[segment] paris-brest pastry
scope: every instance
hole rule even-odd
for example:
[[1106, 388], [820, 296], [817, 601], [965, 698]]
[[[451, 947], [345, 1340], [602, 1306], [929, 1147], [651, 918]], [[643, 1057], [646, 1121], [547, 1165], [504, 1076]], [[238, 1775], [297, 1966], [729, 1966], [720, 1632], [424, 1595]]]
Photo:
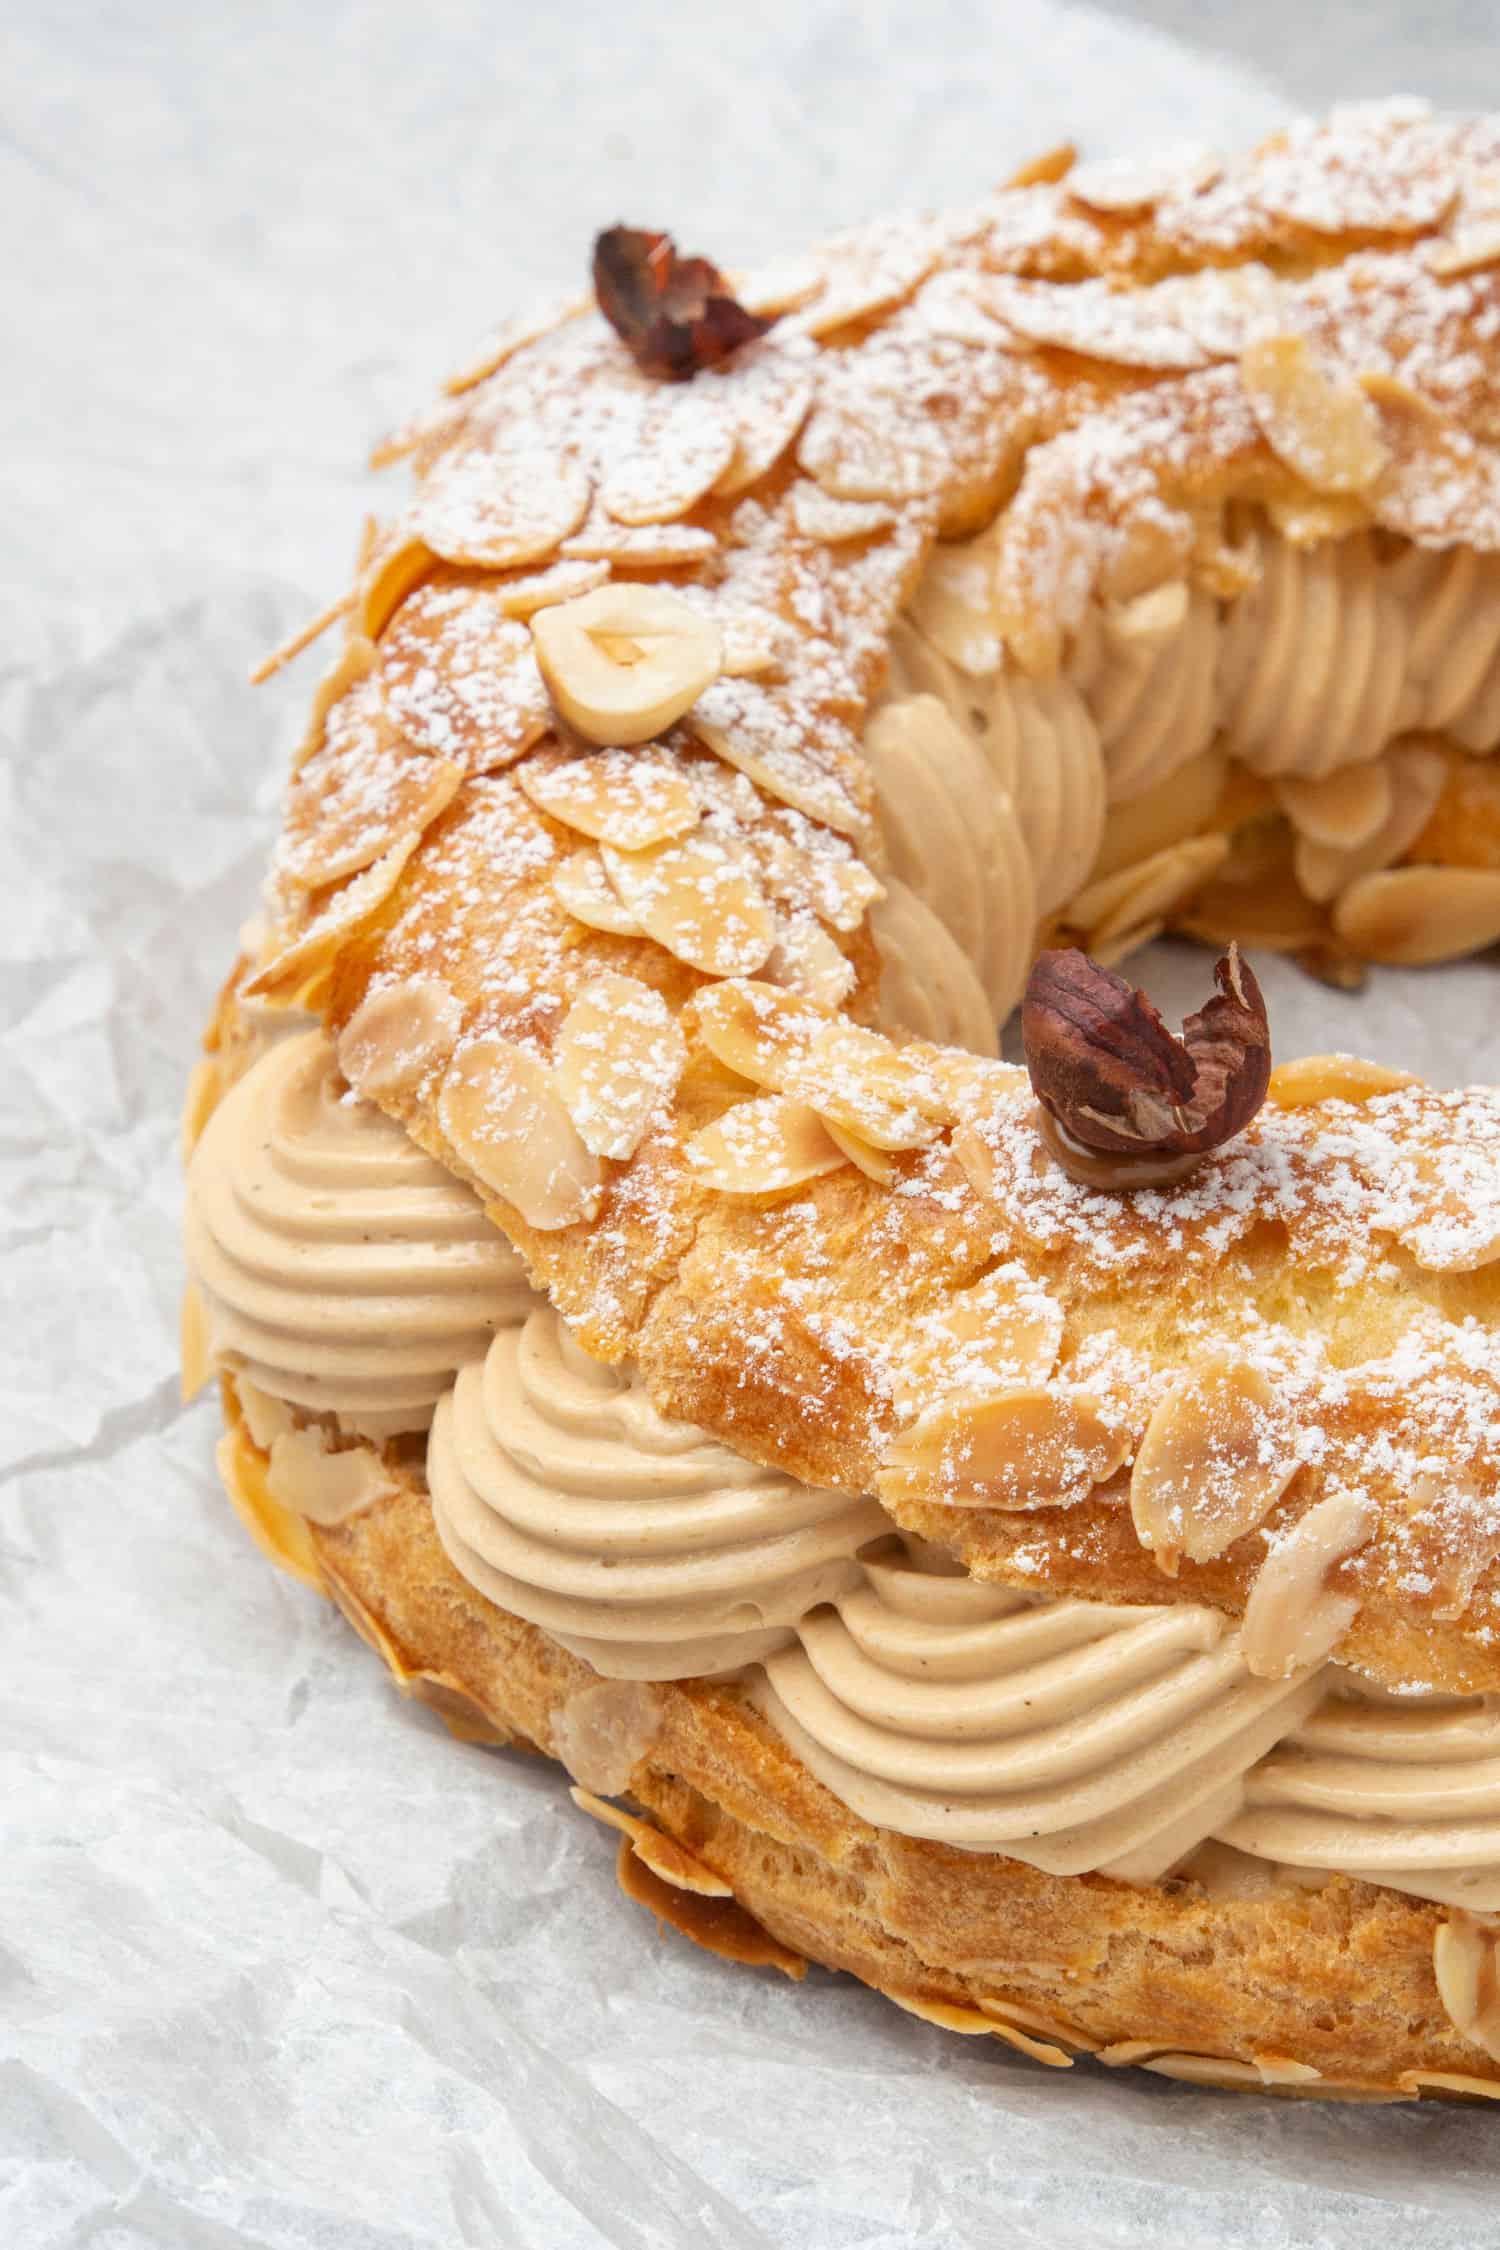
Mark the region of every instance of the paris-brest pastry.
[[[370, 534], [291, 781], [263, 910], [223, 992], [189, 1102], [187, 1373], [221, 1378], [228, 1489], [274, 1558], [330, 1594], [399, 1678], [465, 1732], [556, 1756], [585, 1809], [618, 1829], [620, 1881], [661, 1918], [744, 1960], [847, 1969], [917, 2014], [1061, 2066], [1080, 2053], [1203, 2082], [1370, 2099], [1500, 2091], [1500, 1090], [1443, 1091], [1344, 1055], [1272, 1063], [1254, 957], [1280, 949], [1332, 983], [1484, 949], [1500, 936], [1500, 129], [1388, 105], [1281, 132], [1250, 156], [1079, 164], [1058, 150], [964, 213], [858, 229], [777, 270], [729, 278], [660, 235], [613, 227], [595, 245], [592, 296], [508, 328], [383, 455], [415, 465], [410, 499]], [[1113, 965], [1164, 928], [1205, 938], [1203, 1007], [1175, 1036]], [[1025, 1070], [998, 1060], [997, 1028], [1024, 999]]]

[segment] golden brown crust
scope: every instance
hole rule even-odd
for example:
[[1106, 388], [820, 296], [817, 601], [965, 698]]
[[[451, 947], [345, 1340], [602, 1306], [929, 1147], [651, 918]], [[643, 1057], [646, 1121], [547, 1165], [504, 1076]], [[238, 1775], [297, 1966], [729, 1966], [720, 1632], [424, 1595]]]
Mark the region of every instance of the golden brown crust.
[[[1280, 1889], [1261, 1897], [1215, 1900], [1187, 1879], [1138, 1888], [1095, 1876], [1056, 1878], [997, 1855], [969, 1853], [875, 1829], [844, 1808], [806, 1770], [733, 1686], [694, 1682], [650, 1690], [658, 1714], [654, 1739], [629, 1776], [629, 1794], [660, 1830], [730, 1887], [739, 1908], [771, 1935], [766, 1948], [701, 1897], [670, 1896], [636, 1860], [627, 1888], [710, 1948], [795, 1969], [797, 1955], [852, 1974], [916, 2010], [967, 2031], [986, 2026], [1056, 2064], [1081, 2051], [1178, 2070], [1175, 2057], [1204, 2057], [1241, 2069], [1245, 2082], [1317, 2093], [1412, 2094], [1414, 2070], [1492, 2080], [1488, 2058], [1453, 2032], [1434, 1984], [1431, 1947], [1442, 1911], [1340, 1876], [1318, 1890]], [[595, 1673], [540, 1631], [494, 1607], [457, 1575], [436, 1538], [425, 1494], [411, 1486], [338, 1528], [305, 1527], [327, 1590], [408, 1691], [438, 1710], [465, 1738], [516, 1743], [556, 1756], [559, 1722], [570, 1701], [598, 1685]], [[256, 1477], [259, 1456], [235, 1421], [225, 1479], [246, 1493], [284, 1561], [287, 1531]]]

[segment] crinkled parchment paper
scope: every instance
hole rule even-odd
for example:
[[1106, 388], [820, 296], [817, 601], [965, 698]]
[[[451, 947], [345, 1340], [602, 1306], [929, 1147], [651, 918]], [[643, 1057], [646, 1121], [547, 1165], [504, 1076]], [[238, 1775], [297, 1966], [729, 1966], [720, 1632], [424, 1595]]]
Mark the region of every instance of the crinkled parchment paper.
[[[705, 0], [578, 6], [123, 5], [106, 10], [24, 0], [4, 29], [0, 324], [6, 384], [0, 589], [3, 1339], [0, 1541], [0, 2236], [6, 2250], [552, 2250], [916, 2244], [1467, 2250], [1494, 2238], [1500, 2119], [1486, 2113], [1293, 2107], [1078, 2069], [1064, 2077], [938, 2034], [845, 1982], [733, 1971], [669, 1938], [614, 1893], [611, 1837], [573, 1814], [549, 1770], [461, 1745], [397, 1697], [333, 1613], [254, 1555], [213, 1479], [214, 1408], [176, 1406], [176, 1109], [199, 1021], [251, 902], [283, 754], [312, 669], [252, 696], [245, 667], [341, 584], [362, 501], [360, 449], [508, 304], [580, 277], [592, 227], [619, 217], [665, 225], [732, 264], [874, 207], [959, 197], [1071, 129], [1105, 149], [1156, 136], [1243, 136], [1277, 113], [1274, 97], [1224, 69], [1080, 9], [925, 0], [874, 10], [767, 0], [728, 15]], [[1382, 978], [1361, 1006], [1271, 974], [1281, 1046], [1354, 1045], [1453, 1077], [1494, 1062], [1492, 969], [1431, 980]], [[1205, 961], [1160, 965], [1170, 1004], [1202, 997]]]

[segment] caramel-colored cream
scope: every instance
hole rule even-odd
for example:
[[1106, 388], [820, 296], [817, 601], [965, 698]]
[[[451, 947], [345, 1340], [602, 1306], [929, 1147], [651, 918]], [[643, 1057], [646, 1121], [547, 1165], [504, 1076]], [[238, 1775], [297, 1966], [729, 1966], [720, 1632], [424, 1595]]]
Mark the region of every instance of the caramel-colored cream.
[[227, 1094], [204, 1129], [190, 1164], [186, 1224], [188, 1263], [203, 1302], [210, 1354], [258, 1390], [312, 1414], [334, 1413], [351, 1431], [376, 1439], [423, 1429], [458, 1369], [482, 1358], [494, 1332], [523, 1318], [533, 1300], [519, 1256], [489, 1222], [474, 1194], [420, 1150], [394, 1121], [344, 1087], [326, 1036], [313, 1030], [271, 1046]]
[[457, 1568], [495, 1603], [540, 1626], [608, 1677], [668, 1680], [733, 1671], [786, 1643], [808, 1610], [858, 1584], [860, 1549], [890, 1532], [879, 1503], [813, 1489], [749, 1462], [698, 1429], [658, 1415], [639, 1384], [585, 1356], [556, 1314], [543, 1304], [520, 1331], [499, 1334], [482, 1365], [465, 1369], [435, 1416], [428, 1452], [428, 1478], [438, 1532]]

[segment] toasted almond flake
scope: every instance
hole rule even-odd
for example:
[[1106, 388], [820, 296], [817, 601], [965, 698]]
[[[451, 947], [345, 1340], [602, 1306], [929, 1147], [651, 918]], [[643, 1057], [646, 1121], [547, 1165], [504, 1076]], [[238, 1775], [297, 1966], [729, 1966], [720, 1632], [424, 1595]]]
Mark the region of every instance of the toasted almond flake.
[[575, 1784], [569, 1791], [575, 1805], [603, 1824], [614, 1828], [630, 1839], [634, 1855], [659, 1878], [675, 1887], [705, 1897], [732, 1898], [732, 1886], [674, 1839], [648, 1823]]
[[1296, 1473], [1297, 1461], [1270, 1382], [1251, 1364], [1228, 1353], [1214, 1353], [1171, 1386], [1154, 1411], [1138, 1448], [1131, 1479], [1131, 1509], [1138, 1536], [1165, 1575], [1175, 1576], [1181, 1556], [1201, 1563], [1215, 1558], [1264, 1519]]
[[1073, 2058], [1057, 2047], [1038, 2040], [1002, 2019], [998, 2019], [980, 2009], [919, 1998], [887, 1989], [883, 1995], [906, 2012], [939, 2028], [965, 2036], [989, 2036], [1049, 2067], [1060, 2068], [1071, 2067]]
[[568, 1696], [554, 1712], [551, 1720], [552, 1748], [570, 1775], [592, 1797], [613, 1796], [628, 1789], [637, 1766], [650, 1756], [659, 1739], [664, 1719], [660, 1688], [642, 1681], [596, 1680]]
[[781, 652], [787, 636], [787, 629], [773, 613], [763, 609], [747, 608], [729, 611], [717, 617], [722, 646], [722, 672], [729, 677], [745, 677], [779, 671], [781, 663]]
[[1410, 2070], [1401, 2074], [1397, 2082], [1401, 2089], [1420, 2093], [1423, 2088], [1459, 2095], [1468, 2095], [1490, 2100], [1500, 2100], [1500, 2079], [1489, 2080], [1466, 2074], [1424, 2070]]
[[308, 1004], [341, 950], [359, 929], [375, 919], [395, 889], [421, 838], [419, 831], [399, 839], [378, 861], [344, 884], [319, 906], [301, 932], [255, 972], [242, 988], [242, 997], [273, 999], [284, 1004]]
[[1209, 880], [1229, 855], [1229, 838], [1212, 834], [1176, 842], [1138, 863], [1086, 887], [1063, 911], [1064, 923], [1086, 934], [1086, 949], [1097, 955], [1152, 922], [1159, 926]]
[[806, 1975], [806, 1961], [778, 1941], [735, 1900], [699, 1896], [661, 1878], [642, 1861], [629, 1842], [622, 1840], [616, 1863], [616, 1878], [622, 1892], [705, 1951], [743, 1965], [770, 1966], [796, 1982]]
[[908, 605], [908, 611], [926, 640], [968, 676], [985, 677], [999, 669], [1003, 651], [998, 629], [993, 584], [993, 544], [983, 538], [936, 548]]
[[890, 527], [896, 519], [894, 509], [882, 500], [850, 500], [836, 497], [811, 480], [800, 480], [793, 488], [790, 503], [792, 522], [800, 535], [821, 545], [839, 545], [867, 538]]
[[560, 543], [564, 557], [603, 561], [620, 568], [636, 570], [678, 568], [701, 563], [715, 553], [717, 542], [713, 533], [701, 527], [680, 522], [634, 527], [620, 525], [599, 511], [577, 532]]
[[666, 752], [647, 746], [638, 750], [608, 749], [547, 765], [527, 764], [517, 776], [522, 789], [541, 810], [580, 833], [629, 852], [678, 836], [697, 825], [700, 815], [699, 804], [682, 766]]
[[992, 276], [985, 283], [983, 302], [1017, 336], [1035, 345], [1063, 349], [1110, 364], [1154, 371], [1193, 370], [1237, 355], [1249, 337], [1273, 319], [1281, 297], [1278, 283], [1264, 266], [1251, 264], [1166, 278], [1143, 287], [1122, 289], [1101, 278], [1066, 284]]
[[1077, 161], [1077, 148], [1070, 140], [1050, 147], [1036, 156], [1026, 160], [1007, 176], [1002, 183], [1003, 188], [1011, 190], [1034, 186], [1055, 184], [1066, 176]]
[[753, 840], [763, 880], [772, 896], [785, 905], [813, 913], [830, 928], [846, 935], [861, 927], [871, 906], [885, 894], [880, 878], [839, 839], [823, 837], [813, 844], [798, 839], [769, 822], [763, 824]]
[[1282, 810], [1303, 837], [1313, 843], [1342, 853], [1368, 843], [1389, 819], [1393, 808], [1392, 774], [1386, 760], [1377, 759], [1358, 765], [1348, 766], [1316, 779], [1281, 777], [1272, 783]]
[[735, 294], [746, 310], [762, 317], [778, 316], [795, 310], [809, 302], [827, 285], [825, 272], [810, 256], [794, 260], [788, 259], [735, 279]]
[[624, 746], [642, 743], [673, 725], [720, 673], [721, 641], [712, 620], [667, 589], [620, 583], [541, 612], [534, 622], [535, 649], [542, 675], [561, 714], [584, 738], [599, 744]]
[[398, 1486], [375, 1452], [365, 1445], [334, 1451], [327, 1432], [320, 1428], [292, 1429], [276, 1436], [270, 1446], [266, 1482], [273, 1500], [301, 1519], [326, 1527], [344, 1522], [395, 1492]]
[[929, 1145], [945, 1121], [949, 1105], [945, 1091], [924, 1082], [910, 1055], [879, 1034], [841, 1021], [816, 1035], [804, 1061], [792, 1067], [787, 1090], [812, 1104], [822, 1116], [879, 1148], [898, 1152]]
[[1064, 1329], [1063, 1309], [1016, 1264], [1000, 1268], [964, 1290], [939, 1312], [919, 1318], [912, 1326], [891, 1379], [892, 1400], [900, 1416], [914, 1415], [958, 1398], [981, 1400], [1012, 1389], [1033, 1390], [1048, 1382], [1056, 1366]]
[[415, 588], [439, 567], [439, 557], [425, 541], [397, 525], [376, 540], [362, 570], [355, 594], [355, 621], [362, 636], [369, 642], [378, 641], [393, 614]]
[[1282, 1109], [1290, 1110], [1335, 1101], [1363, 1104], [1376, 1096], [1423, 1083], [1415, 1074], [1338, 1052], [1301, 1058], [1272, 1069], [1267, 1099]]
[[937, 261], [941, 245], [936, 231], [913, 225], [902, 236], [887, 228], [865, 240], [840, 244], [825, 287], [796, 318], [800, 331], [820, 339], [839, 329], [890, 311], [910, 297]]
[[328, 605], [272, 651], [253, 668], [249, 676], [252, 685], [262, 684], [314, 642], [336, 621], [351, 612], [357, 598], [352, 591]]
[[1322, 903], [1335, 898], [1362, 877], [1388, 867], [1416, 842], [1442, 796], [1447, 769], [1441, 754], [1415, 737], [1387, 750], [1382, 762], [1390, 784], [1390, 804], [1384, 821], [1358, 845], [1340, 850], [1300, 837], [1295, 846], [1293, 863], [1297, 881], [1307, 896]]
[[586, 594], [607, 582], [610, 570], [605, 562], [566, 559], [548, 565], [541, 570], [496, 581], [488, 590], [503, 615], [524, 622], [542, 608]]
[[1400, 1232], [1403, 1244], [1423, 1270], [1443, 1272], [1473, 1272], [1500, 1259], [1500, 1206], [1494, 1188], [1493, 1151], [1480, 1146], [1471, 1151], [1460, 1147], [1417, 1149], [1408, 1161], [1408, 1220]]
[[978, 2004], [983, 2013], [1003, 2023], [1086, 2053], [1093, 2054], [1099, 2044], [1075, 2026], [1046, 2012], [1022, 2004], [981, 1995]]
[[594, 929], [624, 937], [640, 937], [643, 933], [639, 919], [625, 906], [609, 879], [597, 850], [585, 849], [572, 854], [552, 871], [552, 889], [562, 904], [577, 920]]
[[450, 562], [508, 569], [548, 557], [581, 525], [588, 511], [592, 485], [583, 467], [545, 444], [490, 445], [448, 455], [438, 462], [420, 487], [409, 520], [412, 529], [430, 548]]
[[931, 429], [914, 418], [905, 422], [890, 414], [866, 416], [841, 406], [815, 405], [799, 437], [797, 462], [832, 498], [853, 502], [914, 502], [930, 491], [942, 476], [945, 461]]
[[1411, 865], [1365, 875], [1344, 892], [1334, 908], [1333, 923], [1339, 938], [1365, 960], [1396, 965], [1419, 965], [1455, 959], [1481, 951], [1500, 940], [1500, 870]]
[[1321, 1501], [1275, 1544], [1255, 1577], [1246, 1606], [1241, 1645], [1247, 1666], [1258, 1678], [1282, 1678], [1327, 1660], [1359, 1609], [1359, 1596], [1329, 1588], [1329, 1574], [1367, 1543], [1378, 1522], [1378, 1508], [1366, 1495], [1339, 1491]]
[[649, 407], [642, 421], [637, 448], [618, 459], [600, 486], [600, 502], [614, 519], [631, 527], [677, 521], [708, 493], [733, 462], [736, 440], [728, 415], [713, 386], [671, 387], [665, 396]]
[[1493, 526], [1500, 501], [1500, 448], [1477, 442], [1459, 422], [1398, 376], [1373, 373], [1361, 377], [1362, 387], [1376, 407], [1388, 457], [1370, 497], [1379, 523], [1425, 547], [1464, 543], [1486, 550], [1493, 544]]
[[834, 1010], [761, 982], [736, 978], [698, 993], [690, 1006], [701, 1036], [713, 1055], [731, 1071], [752, 1082], [782, 1091], [793, 1066], [805, 1060], [813, 1041], [822, 1029], [839, 1021]]
[[503, 1037], [485, 1036], [460, 1047], [445, 1075], [438, 1101], [438, 1120], [464, 1165], [491, 1192], [513, 1204], [527, 1223], [543, 1231], [555, 1230], [593, 1216], [598, 1207], [600, 1179], [597, 1161], [577, 1134], [549, 1070], [525, 1050]]
[[1224, 173], [1223, 159], [1199, 143], [1149, 154], [1088, 161], [1067, 172], [1067, 195], [1095, 210], [1122, 214], [1142, 212], [1167, 197], [1191, 195], [1213, 184]]
[[1453, 278], [1486, 269], [1500, 261], [1500, 212], [1468, 218], [1456, 234], [1430, 246], [1428, 261], [1432, 271], [1442, 278]]
[[775, 940], [775, 919], [747, 856], [733, 851], [713, 835], [703, 831], [626, 854], [605, 843], [600, 852], [608, 877], [627, 909], [637, 917], [645, 933], [684, 963], [715, 977], [751, 976], [765, 964]]
[[686, 718], [689, 732], [718, 758], [749, 777], [770, 796], [843, 834], [859, 836], [866, 826], [865, 814], [851, 793], [851, 782], [864, 768], [854, 739], [842, 722], [830, 719], [811, 722], [795, 702], [757, 681], [721, 678], [703, 693]]
[[307, 1523], [273, 1499], [267, 1485], [265, 1464], [242, 1426], [231, 1428], [216, 1446], [215, 1457], [221, 1479], [235, 1510], [259, 1547], [273, 1564], [324, 1594], [329, 1591]]
[[856, 978], [854, 965], [813, 915], [797, 914], [777, 917], [776, 940], [763, 972], [767, 980], [836, 1008], [853, 991]]
[[451, 396], [462, 394], [484, 381], [529, 344], [579, 316], [590, 308], [592, 301], [587, 295], [558, 300], [507, 321], [491, 334], [472, 359], [444, 380], [443, 389]]
[[352, 634], [319, 684], [314, 694], [306, 731], [293, 756], [292, 771], [294, 775], [325, 745], [330, 715], [351, 698], [353, 692], [373, 671], [376, 661], [376, 645], [362, 634]]
[[570, 1007], [559, 1032], [554, 1061], [556, 1087], [584, 1145], [596, 1155], [623, 1162], [634, 1154], [655, 1119], [669, 1104], [685, 1067], [686, 1049], [682, 1033], [660, 993], [634, 977], [606, 972], [584, 986]]
[[1500, 2061], [1500, 1956], [1496, 1930], [1463, 1912], [1450, 1912], [1450, 1918], [1438, 1925], [1433, 1942], [1433, 1966], [1438, 1992], [1448, 2018], [1459, 2035]]
[[330, 716], [325, 745], [298, 769], [289, 788], [275, 861], [278, 874], [306, 890], [319, 889], [358, 872], [380, 858], [402, 834], [425, 832], [449, 806], [464, 781], [464, 768], [454, 760], [430, 755], [401, 738], [383, 717], [376, 683], [363, 681]]
[[456, 760], [472, 773], [494, 771], [511, 764], [547, 732], [553, 722], [553, 709], [536, 663], [531, 635], [525, 625], [503, 613], [490, 586], [435, 582], [420, 587], [395, 615], [379, 647], [379, 682], [385, 713], [407, 740], [421, 748]]
[[897, 1174], [893, 1153], [878, 1148], [826, 1117], [822, 1122], [830, 1138], [848, 1159], [866, 1176], [884, 1186], [889, 1186]]
[[701, 1184], [725, 1195], [760, 1195], [784, 1192], [840, 1168], [848, 1161], [812, 1109], [776, 1094], [744, 1101], [692, 1137], [686, 1145], [686, 1156]]
[[389, 431], [372, 446], [367, 457], [367, 468], [378, 472], [415, 456], [420, 466], [426, 466], [457, 438], [463, 428], [467, 409], [445, 398], [422, 406]]
[[428, 973], [370, 990], [338, 1035], [336, 1045], [339, 1068], [352, 1087], [372, 1100], [395, 1097], [414, 1087], [449, 1058], [462, 1030], [463, 1010], [458, 998], [440, 977]]
[[1376, 481], [1387, 459], [1377, 414], [1359, 383], [1325, 361], [1304, 336], [1284, 333], [1253, 340], [1240, 356], [1241, 379], [1253, 414], [1274, 451], [1317, 492], [1362, 493]]
[[1129, 1453], [1129, 1432], [1107, 1420], [1100, 1403], [1081, 1390], [1060, 1384], [1042, 1388], [1022, 1388], [986, 1399], [961, 1398], [929, 1408], [892, 1443], [876, 1480], [877, 1496], [888, 1501], [937, 1499], [959, 1506], [991, 1507], [1015, 1511], [1072, 1505], [1121, 1468]]
[[734, 440], [731, 458], [717, 480], [714, 491], [729, 498], [747, 491], [769, 474], [796, 439], [813, 398], [813, 353], [797, 339], [771, 338], [738, 355], [730, 367], [712, 379], [725, 390], [725, 408], [732, 418]]
[[1500, 1559], [1500, 1521], [1482, 1481], [1470, 1471], [1458, 1469], [1439, 1474], [1425, 1470], [1414, 1479], [1405, 1494], [1406, 1520], [1401, 1529], [1402, 1565], [1420, 1585], [1433, 1618], [1441, 1623], [1455, 1623], [1467, 1613], [1478, 1586]]

